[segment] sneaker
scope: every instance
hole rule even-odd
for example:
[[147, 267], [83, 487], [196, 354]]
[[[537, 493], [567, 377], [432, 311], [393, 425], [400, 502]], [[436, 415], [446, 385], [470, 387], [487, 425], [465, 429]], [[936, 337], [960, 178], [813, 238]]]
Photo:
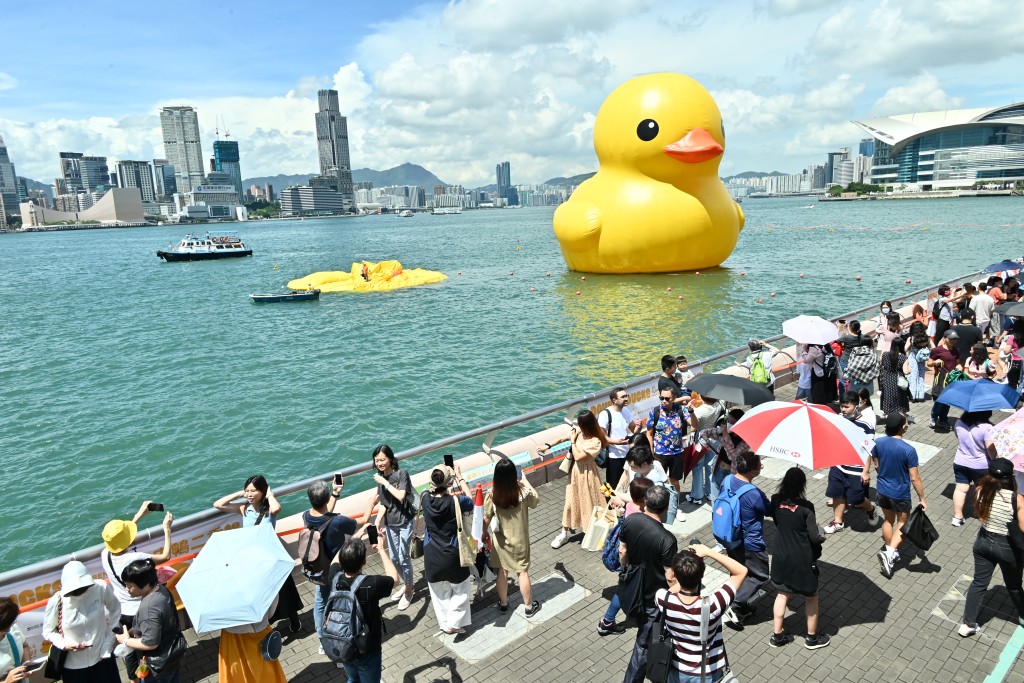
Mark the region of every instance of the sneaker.
[[411, 604], [411, 597], [407, 594], [403, 593], [403, 594], [399, 601], [397, 607], [399, 611], [404, 610], [408, 608]]
[[289, 619], [289, 630], [292, 634], [300, 632], [302, 628], [301, 622], [297, 616], [294, 616]]
[[390, 597], [390, 601], [395, 602], [401, 599], [401, 597], [405, 595], [405, 586], [400, 586]]
[[916, 424], [916, 420], [913, 415], [908, 414], [906, 417], [908, 425], [909, 424]]
[[975, 635], [981, 631], [981, 627], [976, 624], [972, 625], [964, 623], [959, 626], [957, 633], [962, 637], [969, 637]]
[[325, 651], [323, 647], [322, 642], [318, 647], [318, 655], [325, 655]]
[[830, 642], [830, 636], [823, 634], [817, 634], [813, 636], [806, 636], [804, 644], [805, 648], [811, 650], [826, 647]]
[[557, 549], [561, 547], [567, 543], [569, 538], [569, 533], [567, 530], [563, 530], [552, 540], [551, 545], [552, 548]]
[[701, 504], [703, 499], [697, 499], [693, 497], [689, 493], [684, 496], [685, 502], [689, 504], [697, 505]]
[[728, 625], [737, 630], [743, 630], [743, 619], [734, 607], [730, 607], [724, 614], [723, 621]]
[[533, 600], [530, 606], [527, 607], [525, 611], [525, 615], [528, 619], [534, 616], [541, 610], [541, 604], [538, 600]]
[[929, 428], [934, 429], [936, 428], [936, 422], [934, 419], [930, 419], [929, 422]]
[[869, 521], [874, 522], [876, 521], [877, 509], [876, 505], [872, 504], [871, 510], [866, 512], [867, 518]]
[[502, 604], [499, 602], [497, 606], [500, 613], [503, 614], [507, 613], [509, 609], [509, 607], [508, 603]]
[[951, 522], [951, 526], [956, 527], [960, 527], [965, 525], [965, 518], [953, 516]]
[[794, 641], [794, 636], [784, 633], [777, 634], [773, 633], [769, 640], [770, 647], [777, 648], [785, 646], [785, 645]]
[[679, 522], [685, 522], [687, 518], [686, 514], [681, 510], [677, 510], [676, 517], [676, 521]]
[[884, 550], [878, 552], [877, 556], [881, 567], [882, 574], [887, 578], [892, 578], [892, 561]]
[[831, 522], [823, 527], [824, 534], [833, 534], [843, 530], [845, 526], [842, 522], [837, 522], [833, 519]]
[[624, 623], [607, 622], [602, 618], [599, 622], [597, 630], [599, 636], [605, 636], [615, 634], [620, 634], [625, 632], [626, 628]]

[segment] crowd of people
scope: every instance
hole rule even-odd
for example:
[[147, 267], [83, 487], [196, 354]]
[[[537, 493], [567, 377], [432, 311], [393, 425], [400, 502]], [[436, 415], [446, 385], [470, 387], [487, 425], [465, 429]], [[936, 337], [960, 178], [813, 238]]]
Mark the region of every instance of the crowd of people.
[[[770, 496], [757, 485], [763, 462], [732, 429], [745, 411], [686, 388], [694, 376], [683, 356], [664, 356], [658, 381], [658, 405], [644, 415], [633, 415], [625, 387], [613, 389], [606, 410], [579, 412], [569, 434], [568, 475], [560, 530], [550, 544], [558, 550], [589, 527], [592, 509], [606, 505], [622, 518], [609, 538], [615, 568], [645, 567], [633, 596], [616, 591], [596, 627], [600, 637], [626, 632], [620, 613], [634, 620], [637, 634], [624, 682], [644, 680], [652, 630], [660, 620], [674, 645], [670, 681], [720, 681], [729, 667], [722, 624], [743, 630], [769, 588], [776, 589], [768, 647], [782, 648], [796, 640], [783, 623], [793, 600], [802, 600], [807, 622], [802, 645], [811, 650], [829, 646], [831, 637], [820, 629], [819, 562], [826, 539], [849, 528], [880, 529], [883, 545], [877, 556], [882, 574], [890, 579], [901, 564], [900, 549], [914, 494], [922, 510], [928, 510], [916, 449], [903, 438], [912, 422], [909, 404], [936, 398], [953, 371], [972, 379], [988, 378], [1024, 391], [1021, 354], [1024, 320], [996, 314], [996, 304], [1020, 299], [1016, 279], [993, 278], [979, 285], [937, 289], [930, 312], [918, 304], [906, 325], [889, 301], [882, 302], [873, 330], [866, 334], [864, 321], [840, 321], [840, 336], [832, 344], [799, 344], [794, 363], [798, 399], [829, 406], [875, 440], [866, 464], [831, 467], [825, 489], [830, 520], [819, 526], [815, 505], [807, 499], [805, 471], [791, 467]], [[382, 444], [371, 453], [376, 487], [361, 520], [334, 513], [345, 482], [315, 482], [306, 489], [310, 507], [302, 516], [304, 528], [316, 531], [331, 562], [329, 577], [314, 590], [313, 623], [322, 637], [335, 592], [351, 590], [367, 627], [357, 653], [342, 664], [350, 681], [380, 681], [385, 627], [381, 606], [391, 602], [404, 611], [415, 601], [414, 557], [419, 555], [439, 631], [457, 638], [471, 628], [474, 587], [492, 569], [500, 614], [510, 611], [509, 575], [515, 576], [527, 620], [542, 609], [532, 590], [529, 513], [540, 496], [510, 459], [498, 460], [483, 510], [489, 554], [468, 563], [462, 546], [475, 501], [458, 465], [439, 465], [430, 471], [428, 490], [418, 493], [388, 445]], [[130, 682], [177, 683], [184, 646], [173, 599], [157, 566], [170, 558], [173, 514], [164, 512], [162, 550], [148, 555], [134, 549], [140, 518], [164, 508], [146, 500], [132, 519], [111, 520], [103, 529], [101, 563], [110, 580], [95, 580], [82, 562], [70, 562], [63, 568], [60, 591], [46, 605], [42, 635], [60, 654], [65, 682], [120, 682], [116, 659], [122, 656]], [[977, 633], [980, 605], [997, 565], [1020, 616], [1024, 620], [1024, 477], [998, 454], [992, 440], [991, 412], [964, 412], [951, 426], [948, 405], [933, 402], [930, 428], [956, 434], [952, 527], [964, 527], [969, 505], [982, 524], [973, 548], [975, 571], [958, 634], [966, 638]], [[219, 680], [229, 683], [285, 681], [281, 664], [262, 647], [277, 621], [286, 621], [292, 633], [300, 630], [301, 597], [290, 575], [261, 620], [220, 631]], [[737, 511], [738, 535], [706, 543], [695, 539], [681, 549], [670, 527], [687, 518], [684, 509], [725, 500]], [[281, 506], [263, 475], [256, 475], [214, 503], [216, 510], [241, 516], [241, 526], [276, 525]], [[13, 601], [0, 599], [0, 680], [5, 683], [26, 679], [31, 669]], [[752, 380], [774, 393], [779, 349], [753, 338], [743, 365]], [[708, 561], [719, 564], [729, 578], [704, 601], [700, 594]], [[374, 545], [379, 548], [384, 575], [366, 575], [367, 554]], [[770, 558], [764, 520], [771, 519], [776, 529]], [[869, 495], [873, 474], [877, 496]], [[538, 449], [544, 455], [559, 442]], [[420, 515], [424, 532], [415, 534]], [[690, 491], [681, 489], [690, 474]]]

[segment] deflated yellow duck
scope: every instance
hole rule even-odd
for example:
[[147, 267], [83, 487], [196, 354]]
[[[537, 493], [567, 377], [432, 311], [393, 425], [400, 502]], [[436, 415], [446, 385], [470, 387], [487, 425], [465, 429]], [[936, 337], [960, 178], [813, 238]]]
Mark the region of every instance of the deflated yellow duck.
[[597, 174], [583, 183], [554, 214], [554, 230], [567, 265], [573, 271], [601, 273], [653, 273], [703, 269], [721, 264], [732, 253], [745, 220], [741, 207], [729, 196], [717, 173], [726, 142], [720, 112], [713, 98], [696, 80], [680, 74], [662, 73], [633, 78], [612, 92], [599, 110], [594, 127], [594, 144], [600, 164]]

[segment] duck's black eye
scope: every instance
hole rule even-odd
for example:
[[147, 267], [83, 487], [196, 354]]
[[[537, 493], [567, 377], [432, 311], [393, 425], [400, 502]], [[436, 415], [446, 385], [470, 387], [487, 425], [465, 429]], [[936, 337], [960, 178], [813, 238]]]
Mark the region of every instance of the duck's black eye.
[[652, 119], [645, 119], [637, 126], [637, 136], [644, 141], [651, 141], [659, 134], [659, 127], [657, 122]]

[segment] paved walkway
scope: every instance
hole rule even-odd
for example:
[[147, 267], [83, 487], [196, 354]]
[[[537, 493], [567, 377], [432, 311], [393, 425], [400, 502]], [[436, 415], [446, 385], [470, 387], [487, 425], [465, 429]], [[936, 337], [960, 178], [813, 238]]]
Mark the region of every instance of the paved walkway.
[[[941, 536], [927, 556], [904, 549], [906, 559], [890, 581], [881, 575], [875, 554], [882, 544], [878, 525], [869, 524], [860, 510], [847, 513], [848, 529], [827, 539], [821, 561], [821, 629], [833, 637], [829, 648], [808, 652], [798, 641], [781, 649], [770, 649], [772, 592], [762, 600], [752, 621], [743, 631], [726, 630], [727, 649], [737, 677], [745, 683], [780, 681], [908, 682], [915, 681], [1006, 681], [1024, 683], [1024, 662], [1014, 657], [1004, 678], [988, 679], [1016, 627], [1013, 607], [997, 573], [982, 613], [983, 633], [965, 640], [955, 634], [973, 567], [971, 548], [980, 522], [971, 518], [965, 527], [951, 528], [952, 461], [956, 443], [954, 434], [936, 434], [927, 427], [930, 402], [912, 408], [917, 420], [906, 437], [918, 447], [930, 515]], [[418, 579], [414, 604], [402, 613], [393, 604], [384, 611], [388, 633], [384, 648], [384, 682], [393, 683], [448, 681], [598, 682], [621, 681], [637, 631], [633, 628], [619, 636], [598, 637], [595, 624], [606, 608], [617, 576], [604, 569], [598, 554], [586, 552], [575, 542], [555, 551], [548, 543], [559, 528], [565, 480], [540, 486], [541, 505], [530, 517], [535, 595], [545, 603], [539, 615], [527, 622], [517, 591], [509, 597], [515, 611], [499, 616], [493, 586], [473, 603], [473, 628], [459, 639], [440, 635], [421, 572], [422, 560], [415, 562]], [[318, 653], [309, 607], [303, 614], [304, 633], [293, 636], [284, 631], [283, 663], [289, 681], [297, 683], [342, 682], [346, 676]], [[182, 683], [217, 680], [217, 637], [196, 638], [190, 630], [191, 650]], [[682, 542], [694, 537], [711, 539], [708, 508], [688, 509], [688, 520], [673, 529]], [[808, 497], [816, 504], [821, 525], [829, 519], [824, 500], [824, 472], [809, 477]], [[770, 495], [788, 464], [768, 460], [763, 476], [755, 481]], [[786, 617], [788, 632], [805, 633], [801, 602], [798, 611]], [[306, 605], [313, 604], [310, 585], [300, 585]], [[773, 546], [774, 528], [766, 524], [769, 549]], [[380, 570], [375, 557], [370, 571]]]

